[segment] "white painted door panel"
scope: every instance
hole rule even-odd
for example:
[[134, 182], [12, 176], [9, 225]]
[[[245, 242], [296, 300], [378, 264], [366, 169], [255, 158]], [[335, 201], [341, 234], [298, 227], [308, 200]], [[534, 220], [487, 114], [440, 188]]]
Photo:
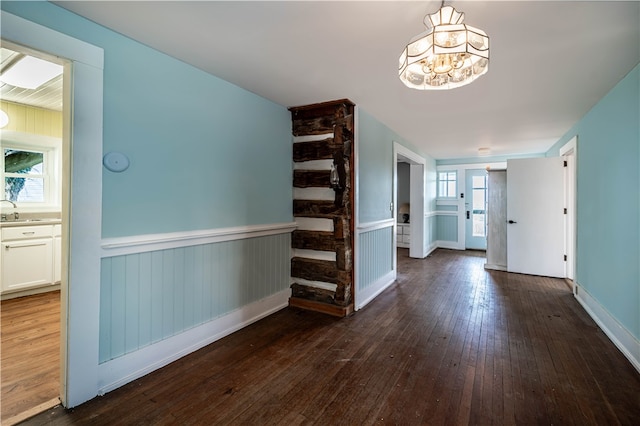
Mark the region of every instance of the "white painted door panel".
[[512, 272], [555, 277], [563, 277], [565, 269], [564, 258], [564, 176], [563, 159], [559, 157], [552, 158], [538, 158], [509, 160], [507, 166], [507, 271]]

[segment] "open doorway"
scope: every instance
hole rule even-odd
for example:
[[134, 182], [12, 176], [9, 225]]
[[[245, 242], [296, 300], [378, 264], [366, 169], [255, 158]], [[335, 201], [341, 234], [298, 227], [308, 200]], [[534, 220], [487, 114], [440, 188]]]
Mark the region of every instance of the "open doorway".
[[424, 258], [427, 254], [427, 248], [425, 232], [425, 178], [426, 166], [424, 158], [397, 143], [394, 143], [394, 157], [393, 216], [396, 226], [396, 247], [400, 247], [394, 251], [394, 270], [397, 269], [397, 250], [408, 249], [408, 256], [414, 258]]
[[1, 420], [3, 424], [12, 424], [59, 403], [61, 386], [61, 292], [66, 281], [63, 277], [63, 247], [68, 247], [66, 239], [68, 224], [63, 222], [62, 207], [67, 200], [63, 195], [63, 177], [69, 175], [65, 141], [63, 120], [65, 68], [63, 61], [53, 56], [3, 40], [0, 50], [0, 91], [2, 98], [0, 107], [4, 120], [0, 145], [3, 153], [1, 167], [3, 184], [2, 205], [2, 243], [0, 285], [2, 302], [2, 353]]

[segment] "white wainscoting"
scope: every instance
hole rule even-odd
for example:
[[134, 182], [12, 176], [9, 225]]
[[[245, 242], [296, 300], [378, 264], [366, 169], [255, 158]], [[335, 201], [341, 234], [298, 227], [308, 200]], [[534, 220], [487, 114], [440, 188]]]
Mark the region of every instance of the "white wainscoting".
[[356, 289], [354, 306], [356, 310], [361, 309], [394, 282], [396, 278], [396, 271], [394, 263], [395, 248], [394, 243], [395, 219], [389, 219], [358, 225], [356, 232], [357, 249], [356, 270]]
[[290, 290], [291, 231], [296, 228], [296, 223], [284, 223], [118, 238], [103, 240], [100, 291], [99, 389], [102, 394], [154, 370], [287, 306]]

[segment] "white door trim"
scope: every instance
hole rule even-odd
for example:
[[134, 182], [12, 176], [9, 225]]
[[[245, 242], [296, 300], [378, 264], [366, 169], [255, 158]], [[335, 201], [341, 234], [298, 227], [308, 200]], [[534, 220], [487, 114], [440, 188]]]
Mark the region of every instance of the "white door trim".
[[410, 165], [410, 210], [411, 230], [409, 256], [413, 258], [423, 258], [427, 256], [428, 252], [428, 248], [425, 242], [425, 222], [426, 218], [425, 201], [426, 161], [423, 157], [398, 143], [394, 141], [393, 148], [393, 203], [392, 216], [394, 220], [393, 244], [394, 246], [394, 258], [393, 265], [395, 271], [397, 267], [396, 241], [397, 223], [397, 163], [399, 158], [407, 161]]
[[63, 248], [63, 282], [61, 298], [61, 400], [64, 406], [73, 407], [96, 396], [98, 389], [98, 375], [100, 259], [102, 196], [102, 169], [103, 91], [103, 49], [6, 12], [2, 10], [1, 15], [3, 39], [69, 60], [71, 64], [65, 66], [64, 97], [65, 110], [63, 131], [66, 147], [64, 161], [69, 161], [63, 181], [71, 183], [63, 188], [63, 198], [68, 204], [62, 206], [63, 221], [68, 224], [67, 247]]
[[571, 280], [575, 280], [576, 262], [575, 258], [577, 241], [576, 228], [577, 198], [576, 169], [577, 169], [577, 145], [578, 137], [577, 135], [559, 149], [559, 154], [564, 157], [567, 162], [567, 166], [565, 169], [565, 178], [564, 182], [565, 188], [565, 206], [567, 209], [567, 213], [565, 217], [565, 252], [567, 256], [567, 260], [565, 264], [565, 277]]

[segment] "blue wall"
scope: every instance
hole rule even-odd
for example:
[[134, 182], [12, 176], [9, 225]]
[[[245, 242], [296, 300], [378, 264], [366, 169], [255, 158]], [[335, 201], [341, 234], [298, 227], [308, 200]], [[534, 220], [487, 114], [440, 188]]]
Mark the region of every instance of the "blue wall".
[[[364, 223], [387, 219], [391, 218], [390, 204], [393, 200], [393, 169], [394, 165], [393, 150], [393, 143], [396, 142], [425, 158], [428, 176], [435, 167], [435, 160], [423, 153], [378, 120], [363, 110], [359, 108], [358, 123], [358, 177], [359, 181], [358, 188], [358, 195], [359, 208], [358, 215], [360, 223]], [[426, 182], [428, 192], [432, 185]], [[431, 205], [433, 201], [427, 200], [427, 206]]]
[[577, 227], [576, 282], [592, 296], [634, 336], [640, 339], [640, 167], [640, 65], [638, 65], [601, 100], [557, 143], [548, 151], [547, 156], [557, 156], [561, 147], [577, 134]]
[[118, 174], [103, 170], [103, 237], [112, 237], [247, 225], [251, 224], [288, 222], [292, 220], [291, 121], [287, 109], [202, 71], [49, 3], [43, 2], [3, 2], [2, 9], [104, 49], [104, 152], [121, 151], [130, 158], [131, 166], [126, 172]]

